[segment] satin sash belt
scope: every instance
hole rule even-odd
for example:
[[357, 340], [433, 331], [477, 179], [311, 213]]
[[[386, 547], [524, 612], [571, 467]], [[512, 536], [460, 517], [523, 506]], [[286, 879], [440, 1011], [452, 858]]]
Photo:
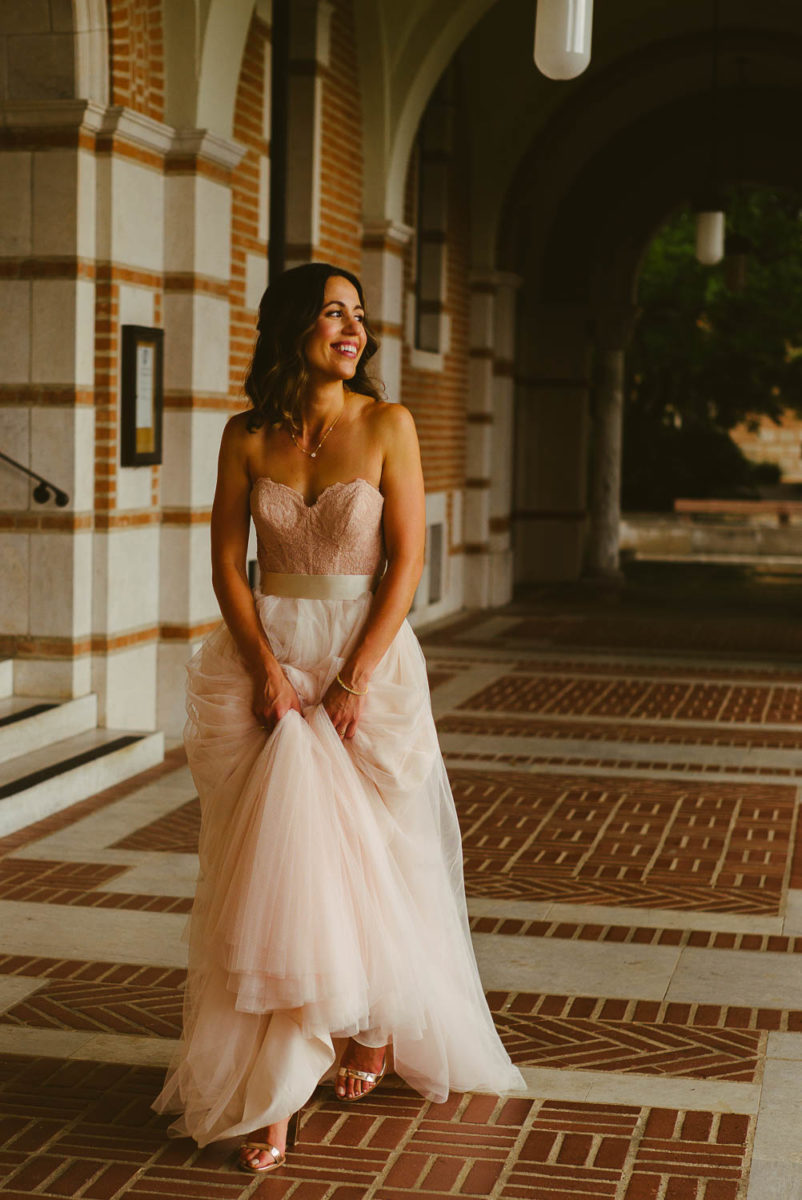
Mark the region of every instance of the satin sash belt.
[[375, 575], [337, 574], [306, 574], [267, 572], [262, 572], [260, 579], [260, 591], [265, 595], [273, 595], [283, 597], [334, 600], [356, 599], [373, 590]]

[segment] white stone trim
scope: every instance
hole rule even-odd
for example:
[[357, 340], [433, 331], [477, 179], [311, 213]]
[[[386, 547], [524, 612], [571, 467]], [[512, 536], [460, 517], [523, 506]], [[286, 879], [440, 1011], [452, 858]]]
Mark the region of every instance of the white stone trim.
[[182, 129], [173, 131], [169, 151], [169, 155], [197, 155], [205, 160], [228, 170], [234, 169], [239, 164], [247, 149], [241, 144], [206, 129]]
[[173, 130], [162, 123], [126, 107], [112, 107], [105, 110], [99, 131], [104, 134], [119, 135], [127, 141], [160, 154], [165, 154], [170, 148], [173, 137]]
[[404, 222], [381, 218], [373, 218], [364, 220], [363, 227], [363, 241], [381, 239], [386, 243], [394, 244], [401, 248], [407, 245], [414, 234], [414, 228]]
[[103, 117], [106, 110], [103, 106], [92, 101], [68, 99], [70, 100], [41, 100], [19, 101], [8, 103], [0, 107], [0, 123], [7, 127], [36, 128], [67, 127], [85, 128], [96, 133], [101, 128]]

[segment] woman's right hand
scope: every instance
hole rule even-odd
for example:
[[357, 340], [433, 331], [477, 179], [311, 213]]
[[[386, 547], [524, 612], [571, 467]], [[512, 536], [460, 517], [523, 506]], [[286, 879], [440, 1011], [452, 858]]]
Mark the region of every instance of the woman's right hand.
[[255, 681], [252, 711], [260, 724], [264, 725], [268, 733], [272, 733], [279, 721], [291, 710], [302, 713], [301, 705], [297, 693], [279, 666], [271, 670], [260, 672]]

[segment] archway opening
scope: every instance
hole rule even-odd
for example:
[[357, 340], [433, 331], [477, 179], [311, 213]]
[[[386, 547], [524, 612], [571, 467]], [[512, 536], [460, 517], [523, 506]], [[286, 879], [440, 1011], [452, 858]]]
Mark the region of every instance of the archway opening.
[[725, 257], [715, 266], [704, 266], [695, 258], [695, 215], [687, 206], [676, 212], [654, 237], [644, 256], [638, 284], [639, 319], [628, 351], [622, 466], [622, 505], [625, 512], [671, 511], [681, 499], [742, 500], [779, 499], [802, 491], [802, 429], [798, 415], [802, 399], [802, 227], [798, 192], [750, 185], [731, 189], [727, 203], [727, 237]]

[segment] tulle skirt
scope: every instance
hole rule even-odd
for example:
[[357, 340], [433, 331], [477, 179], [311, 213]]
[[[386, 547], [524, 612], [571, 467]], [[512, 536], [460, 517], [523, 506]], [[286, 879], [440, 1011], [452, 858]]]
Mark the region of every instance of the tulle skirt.
[[226, 627], [220, 625], [190, 661], [185, 746], [201, 802], [200, 875], [188, 933], [190, 953], [182, 1040], [154, 1108], [182, 1113], [171, 1129], [204, 1144], [281, 1120], [303, 1105], [337, 1059], [336, 1039], [354, 1037], [367, 1046], [391, 1045], [393, 1069], [425, 1098], [442, 1102], [450, 1091], [519, 1091], [524, 1082], [498, 1039], [486, 1004], [469, 937], [456, 813], [435, 732], [422, 651], [406, 622], [375, 671], [356, 736], [343, 744], [320, 702], [366, 617], [372, 599], [318, 600], [256, 595], [257, 609], [273, 650], [302, 701], [303, 715], [290, 711], [269, 736], [252, 714], [252, 683]]

